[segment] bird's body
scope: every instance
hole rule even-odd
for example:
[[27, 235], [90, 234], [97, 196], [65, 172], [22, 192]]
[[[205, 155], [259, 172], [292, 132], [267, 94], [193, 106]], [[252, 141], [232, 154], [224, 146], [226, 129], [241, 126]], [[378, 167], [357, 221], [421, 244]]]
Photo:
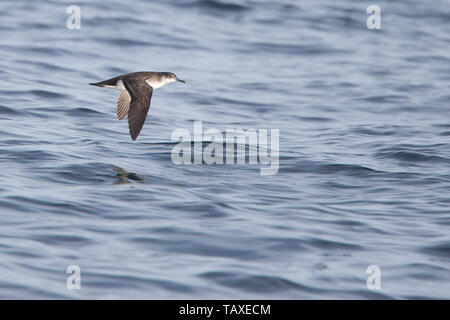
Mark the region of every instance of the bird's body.
[[96, 83], [90, 83], [91, 85], [114, 89], [121, 90], [117, 105], [117, 116], [120, 121], [128, 114], [128, 120], [130, 133], [132, 140], [135, 140], [139, 134], [145, 121], [150, 105], [150, 101], [152, 96], [153, 90], [161, 87], [168, 83], [177, 81], [185, 83], [184, 81], [177, 78], [175, 74], [168, 72], [134, 72]]

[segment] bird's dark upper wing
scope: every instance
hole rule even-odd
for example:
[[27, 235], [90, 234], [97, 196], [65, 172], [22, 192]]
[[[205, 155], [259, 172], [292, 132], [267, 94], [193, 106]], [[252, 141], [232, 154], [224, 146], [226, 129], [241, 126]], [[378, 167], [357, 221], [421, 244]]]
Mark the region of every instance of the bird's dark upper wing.
[[144, 123], [150, 106], [150, 102], [152, 94], [153, 88], [147, 84], [145, 80], [141, 78], [131, 78], [123, 80], [123, 83], [131, 98], [130, 107], [129, 106], [128, 117], [129, 129], [132, 140], [136, 140], [142, 128]]

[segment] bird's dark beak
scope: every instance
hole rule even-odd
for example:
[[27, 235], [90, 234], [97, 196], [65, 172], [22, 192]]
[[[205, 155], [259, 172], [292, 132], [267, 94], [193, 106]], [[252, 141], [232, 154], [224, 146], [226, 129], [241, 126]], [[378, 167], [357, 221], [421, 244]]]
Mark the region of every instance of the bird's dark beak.
[[183, 83], [187, 83], [185, 81], [177, 78], [177, 81]]

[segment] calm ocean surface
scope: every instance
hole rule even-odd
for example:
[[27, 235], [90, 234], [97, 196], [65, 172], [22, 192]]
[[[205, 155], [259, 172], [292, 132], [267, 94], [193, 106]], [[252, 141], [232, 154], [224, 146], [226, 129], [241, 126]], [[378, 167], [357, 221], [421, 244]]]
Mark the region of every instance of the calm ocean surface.
[[[0, 298], [31, 298], [154, 299], [174, 298], [365, 299], [450, 298], [450, 1], [303, 1], [285, 0], [71, 1], [0, 1]], [[171, 133], [179, 127], [192, 131], [195, 120], [202, 121], [204, 129], [280, 129], [279, 173], [271, 176], [260, 176], [261, 164], [231, 165], [175, 165], [171, 159]], [[141, 71], [172, 71], [188, 83], [168, 85], [154, 92], [149, 115], [137, 142], [130, 141], [127, 122], [116, 120], [115, 108], [119, 92], [87, 85], [122, 74]], [[381, 7], [381, 30], [366, 29], [367, 7], [374, 3]], [[81, 7], [81, 30], [68, 30], [66, 7], [72, 3]], [[81, 290], [66, 289], [67, 268], [70, 264], [81, 267]], [[381, 290], [367, 289], [368, 266], [377, 264], [381, 271]]]

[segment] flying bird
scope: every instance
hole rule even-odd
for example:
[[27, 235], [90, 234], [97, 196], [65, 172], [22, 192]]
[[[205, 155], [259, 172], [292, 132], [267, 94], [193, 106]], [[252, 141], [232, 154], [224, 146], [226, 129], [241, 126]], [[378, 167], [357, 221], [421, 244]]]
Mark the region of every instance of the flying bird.
[[117, 105], [117, 116], [120, 121], [128, 114], [129, 131], [133, 142], [137, 138], [142, 128], [149, 110], [153, 90], [161, 87], [168, 83], [179, 81], [185, 84], [185, 81], [179, 79], [174, 73], [168, 72], [135, 72], [116, 77], [111, 79], [95, 83], [89, 83], [92, 85], [101, 87], [121, 90]]

